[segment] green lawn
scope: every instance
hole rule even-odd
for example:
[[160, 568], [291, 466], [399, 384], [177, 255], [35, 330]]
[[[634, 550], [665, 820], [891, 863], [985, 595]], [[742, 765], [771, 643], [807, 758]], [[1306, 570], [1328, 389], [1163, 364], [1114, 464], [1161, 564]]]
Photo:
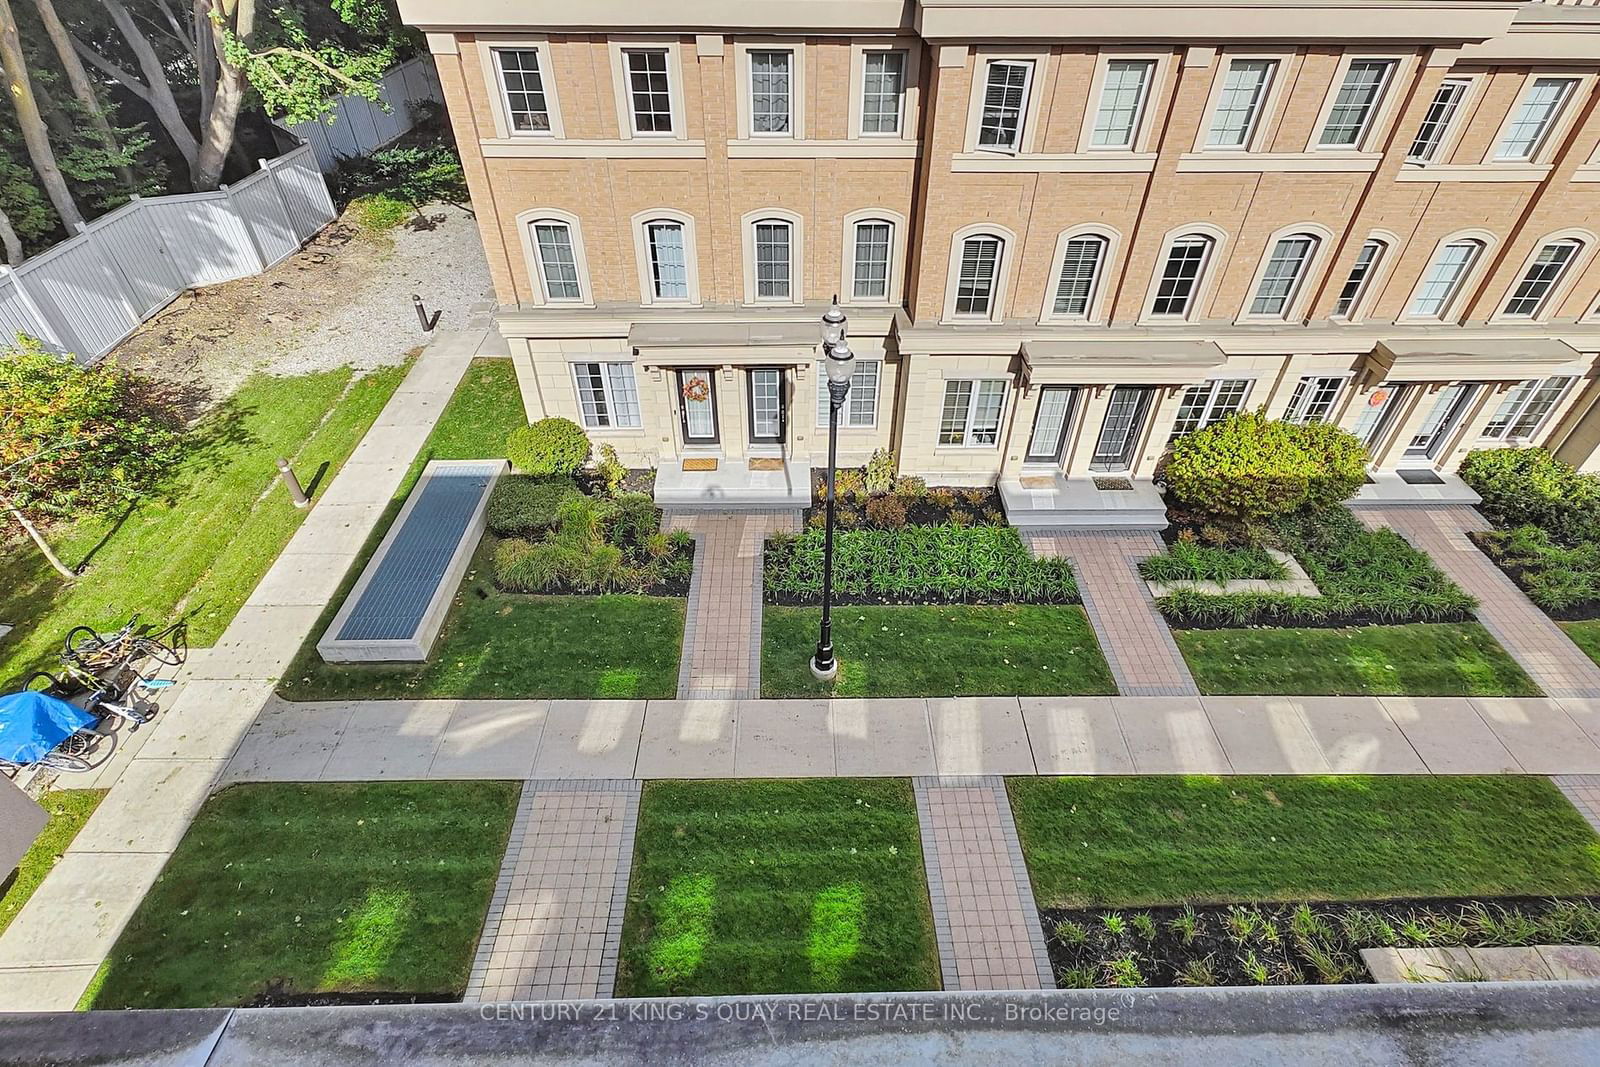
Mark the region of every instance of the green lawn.
[[921, 856], [918, 822], [911, 785], [904, 779], [816, 779], [803, 781], [657, 782], [646, 784], [641, 802], [617, 985], [618, 996], [695, 995], [938, 989], [939, 968]]
[[162, 492], [118, 520], [84, 520], [51, 532], [58, 553], [73, 567], [88, 560], [89, 567], [75, 583], [64, 584], [27, 542], [7, 541], [0, 562], [0, 619], [17, 627], [0, 642], [0, 685], [51, 661], [66, 631], [78, 623], [111, 629], [137, 611], [152, 623], [183, 615], [190, 621], [190, 644], [203, 647], [215, 642], [304, 518], [276, 479], [275, 459], [288, 456], [304, 482], [324, 488], [370, 426], [407, 371], [403, 366], [383, 368], [353, 382], [349, 368], [291, 378], [253, 376], [196, 429], [196, 449]]
[[68, 790], [51, 790], [40, 802], [50, 816], [46, 826], [26, 853], [15, 872], [0, 885], [0, 933], [6, 929], [39, 886], [92, 814], [105, 794], [103, 790]]
[[1537, 696], [1542, 692], [1486, 630], [1478, 623], [1416, 623], [1399, 625], [1344, 628], [1265, 628], [1194, 630], [1174, 629], [1174, 636], [1203, 694], [1216, 695], [1283, 695]]
[[1586, 620], [1584, 621], [1558, 623], [1572, 641], [1587, 655], [1600, 664], [1600, 620]]
[[[1115, 694], [1115, 684], [1082, 607], [1075, 605], [911, 605], [877, 606], [846, 605], [833, 611], [833, 637], [841, 671], [832, 692], [841, 696], [1074, 695]], [[816, 644], [821, 608], [766, 605], [763, 614], [762, 696], [769, 697], [812, 696], [830, 691], [810, 674], [809, 661]]]
[[1020, 838], [1038, 903], [1043, 908], [1249, 901], [1522, 895], [1578, 895], [1600, 893], [1600, 839], [1548, 779], [1534, 776], [1244, 776], [1227, 778], [1147, 776], [1114, 778], [1012, 778], [1008, 783]]
[[458, 995], [465, 989], [478, 936], [501, 863], [520, 787], [503, 781], [443, 783], [257, 784], [231, 787], [208, 800], [111, 952], [86, 1000], [93, 1009], [225, 1006], [248, 1002], [271, 987], [291, 994], [376, 991]]

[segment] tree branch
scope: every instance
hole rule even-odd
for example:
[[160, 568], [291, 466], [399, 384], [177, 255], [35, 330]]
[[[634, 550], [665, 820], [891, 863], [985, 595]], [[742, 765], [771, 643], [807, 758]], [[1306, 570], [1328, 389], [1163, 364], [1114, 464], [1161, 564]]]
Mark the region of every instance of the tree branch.
[[103, 57], [75, 36], [72, 40], [75, 50], [88, 62], [147, 102], [151, 99], [150, 87], [142, 82], [134, 75], [113, 62]]
[[280, 46], [253, 53], [252, 59], [264, 59], [274, 56], [281, 55], [293, 57], [310, 64], [322, 71], [333, 80], [359, 92], [367, 87], [359, 81], [351, 77], [312, 54], [302, 50]]

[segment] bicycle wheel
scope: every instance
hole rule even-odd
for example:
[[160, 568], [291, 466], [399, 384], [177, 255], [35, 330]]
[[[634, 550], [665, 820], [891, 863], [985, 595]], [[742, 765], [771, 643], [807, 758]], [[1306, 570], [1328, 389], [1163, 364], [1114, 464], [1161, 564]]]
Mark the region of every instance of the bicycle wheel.
[[78, 658], [91, 654], [105, 647], [106, 641], [89, 626], [76, 626], [69, 631], [63, 645], [63, 656]]
[[40, 671], [34, 673], [27, 678], [24, 684], [24, 690], [37, 692], [64, 691], [64, 686], [60, 679], [53, 675], [46, 672]]
[[38, 761], [39, 765], [51, 769], [65, 772], [78, 773], [89, 771], [92, 767], [87, 760], [81, 756], [69, 755], [59, 752], [52, 752], [47, 754]]
[[[186, 637], [186, 627], [176, 626], [154, 637], [139, 638], [136, 650], [138, 655], [168, 666], [181, 666], [186, 660], [188, 648]], [[169, 640], [163, 641], [163, 636]]]

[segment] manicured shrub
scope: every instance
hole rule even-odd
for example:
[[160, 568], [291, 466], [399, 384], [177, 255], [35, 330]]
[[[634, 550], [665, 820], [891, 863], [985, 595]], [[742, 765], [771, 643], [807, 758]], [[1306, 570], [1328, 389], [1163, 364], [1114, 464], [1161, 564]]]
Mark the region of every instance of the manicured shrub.
[[897, 464], [895, 453], [890, 450], [881, 448], [874, 451], [870, 457], [864, 471], [864, 488], [869, 495], [878, 495], [890, 492], [893, 486]]
[[905, 499], [888, 495], [870, 498], [865, 507], [867, 521], [874, 526], [886, 529], [893, 529], [905, 526], [907, 519], [907, 505]]
[[921, 477], [901, 475], [895, 479], [892, 490], [895, 495], [912, 499], [919, 498], [927, 495], [927, 488], [925, 480]]
[[1460, 477], [1483, 499], [1478, 509], [1497, 526], [1510, 527], [1530, 524], [1544, 529], [1555, 543], [1569, 546], [1600, 540], [1600, 477], [1580, 472], [1541, 448], [1502, 448], [1470, 452], [1459, 469]]
[[579, 494], [571, 479], [539, 480], [521, 475], [507, 475], [500, 478], [489, 500], [486, 511], [486, 523], [490, 531], [501, 537], [531, 537], [554, 529], [559, 520], [558, 508], [567, 497]]
[[[1077, 601], [1078, 591], [1069, 565], [1064, 559], [1032, 557], [1013, 528], [1002, 526], [968, 527], [944, 526], [906, 526], [896, 530], [837, 531], [834, 558], [834, 591], [845, 602], [918, 603], [1060, 603]], [[809, 529], [799, 535], [768, 540], [764, 574], [766, 597], [788, 603], [812, 603], [821, 598], [823, 541], [822, 532]]]
[[837, 500], [844, 501], [860, 499], [864, 500], [867, 495], [865, 476], [862, 470], [853, 468], [846, 468], [835, 471], [835, 492]]
[[1310, 461], [1310, 472], [1308, 477], [1306, 506], [1315, 509], [1331, 508], [1340, 504], [1354, 495], [1365, 482], [1369, 457], [1364, 445], [1354, 434], [1330, 423], [1312, 422], [1294, 427], [1294, 436]]
[[534, 476], [569, 476], [574, 474], [587, 462], [590, 452], [590, 441], [580, 426], [567, 419], [552, 416], [512, 431], [506, 443], [507, 458], [519, 472]]
[[1184, 508], [1232, 524], [1249, 524], [1311, 508], [1326, 508], [1345, 500], [1365, 479], [1365, 456], [1359, 441], [1345, 431], [1326, 425], [1301, 426], [1268, 418], [1258, 412], [1242, 412], [1178, 439], [1164, 465], [1162, 475], [1175, 500]]
[[613, 495], [620, 491], [628, 473], [628, 469], [621, 462], [615, 447], [608, 443], [601, 445], [596, 467], [597, 473], [606, 492]]

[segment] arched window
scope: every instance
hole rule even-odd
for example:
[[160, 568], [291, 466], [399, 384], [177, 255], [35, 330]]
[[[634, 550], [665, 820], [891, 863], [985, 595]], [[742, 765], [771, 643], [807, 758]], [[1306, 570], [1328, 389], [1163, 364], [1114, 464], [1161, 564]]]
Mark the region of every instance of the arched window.
[[1440, 248], [1426, 272], [1413, 297], [1408, 313], [1413, 317], [1440, 319], [1444, 317], [1456, 300], [1484, 249], [1484, 242], [1471, 238], [1451, 241]]
[[1150, 313], [1151, 317], [1182, 318], [1190, 315], [1196, 295], [1215, 246], [1215, 240], [1206, 234], [1192, 233], [1177, 237], [1169, 245], [1152, 303]]
[[1539, 318], [1546, 310], [1552, 294], [1582, 249], [1582, 242], [1569, 238], [1546, 242], [1528, 265], [1509, 297], [1502, 313], [1505, 317], [1526, 318]]
[[1067, 239], [1064, 243], [1055, 274], [1055, 284], [1052, 296], [1051, 315], [1061, 318], [1084, 319], [1089, 318], [1104, 266], [1109, 242], [1103, 236], [1096, 234], [1081, 234]]
[[955, 296], [954, 315], [960, 318], [990, 318], [995, 310], [1004, 245], [1004, 240], [996, 234], [979, 233], [967, 237], [962, 241]]
[[1262, 271], [1249, 311], [1249, 315], [1281, 318], [1286, 317], [1317, 248], [1318, 238], [1310, 233], [1296, 233], [1279, 238], [1274, 244]]
[[887, 219], [870, 218], [857, 221], [852, 226], [851, 292], [852, 299], [864, 301], [882, 301], [888, 299], [890, 291], [894, 243], [894, 224]]
[[655, 219], [645, 223], [644, 229], [652, 296], [658, 300], [687, 300], [689, 296], [685, 225], [675, 219]]
[[1358, 313], [1371, 286], [1372, 281], [1388, 249], [1386, 242], [1376, 238], [1371, 238], [1364, 242], [1342, 286], [1333, 311], [1334, 318], [1352, 318]]
[[532, 222], [531, 243], [546, 301], [550, 303], [576, 303], [585, 301], [580, 279], [572, 227], [562, 220], [545, 218]]

